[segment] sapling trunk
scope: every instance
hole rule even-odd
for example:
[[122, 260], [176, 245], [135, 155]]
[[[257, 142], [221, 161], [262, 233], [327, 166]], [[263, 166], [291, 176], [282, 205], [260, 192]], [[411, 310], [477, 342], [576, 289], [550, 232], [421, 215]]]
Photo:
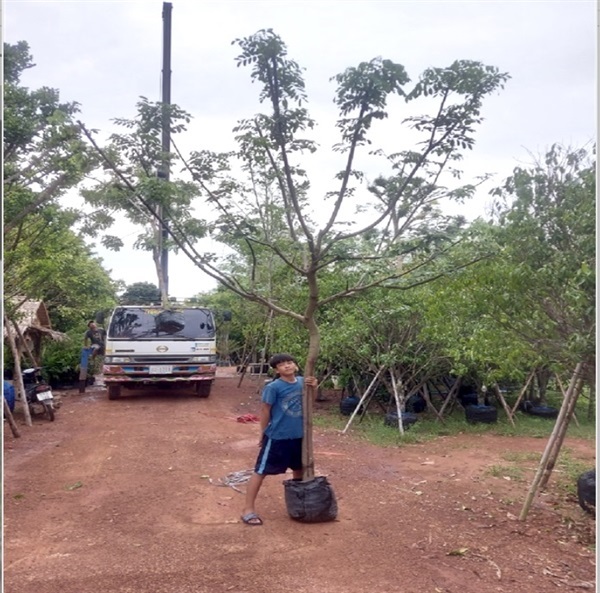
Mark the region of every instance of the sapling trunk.
[[[311, 480], [315, 476], [314, 467], [313, 444], [313, 405], [316, 387], [308, 386], [305, 382], [303, 392], [303, 409], [304, 435], [302, 447], [303, 479], [305, 481]], [[309, 332], [309, 346], [304, 371], [305, 376], [314, 376], [317, 357], [318, 357], [320, 345], [320, 338], [319, 329], [315, 321], [313, 313], [311, 318], [305, 320], [305, 325]]]

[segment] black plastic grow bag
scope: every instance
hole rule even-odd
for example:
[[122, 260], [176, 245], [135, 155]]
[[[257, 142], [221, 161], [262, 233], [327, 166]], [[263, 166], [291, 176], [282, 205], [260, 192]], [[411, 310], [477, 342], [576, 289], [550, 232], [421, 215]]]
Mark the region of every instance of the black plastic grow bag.
[[335, 495], [331, 486], [326, 477], [320, 476], [306, 481], [292, 479], [284, 481], [285, 500], [289, 516], [293, 519], [301, 522], [314, 523], [331, 521], [336, 519], [338, 510]]

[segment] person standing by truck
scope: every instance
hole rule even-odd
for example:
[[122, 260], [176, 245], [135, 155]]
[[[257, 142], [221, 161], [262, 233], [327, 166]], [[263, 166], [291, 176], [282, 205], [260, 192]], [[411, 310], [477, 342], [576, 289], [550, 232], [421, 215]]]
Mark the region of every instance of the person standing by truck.
[[97, 356], [103, 356], [105, 351], [105, 338], [106, 334], [104, 329], [98, 327], [94, 320], [90, 320], [87, 325], [88, 329], [84, 335], [84, 348], [91, 348], [92, 350], [91, 354], [92, 360]]
[[79, 386], [79, 392], [83, 393], [87, 384], [88, 378], [88, 371], [92, 377], [98, 373], [102, 366], [105, 349], [106, 332], [103, 328], [99, 328], [94, 320], [90, 320], [87, 325], [88, 329], [84, 334], [83, 347], [80, 363]]

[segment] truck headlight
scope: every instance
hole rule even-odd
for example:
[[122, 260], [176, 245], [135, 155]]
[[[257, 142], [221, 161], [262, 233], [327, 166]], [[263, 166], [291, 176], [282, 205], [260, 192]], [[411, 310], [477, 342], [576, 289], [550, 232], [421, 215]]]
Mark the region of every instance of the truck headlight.
[[129, 363], [131, 362], [131, 361], [130, 357], [111, 357], [110, 359], [106, 359], [106, 364]]

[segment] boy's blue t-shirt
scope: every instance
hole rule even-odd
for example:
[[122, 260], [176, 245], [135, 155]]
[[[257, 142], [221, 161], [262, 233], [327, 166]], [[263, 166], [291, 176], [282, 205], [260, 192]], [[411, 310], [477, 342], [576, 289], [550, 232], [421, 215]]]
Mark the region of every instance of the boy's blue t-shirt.
[[271, 405], [271, 419], [264, 433], [271, 439], [294, 439], [303, 437], [303, 424], [302, 403], [303, 377], [296, 377], [295, 383], [291, 383], [278, 379], [266, 385], [262, 393], [261, 401]]

